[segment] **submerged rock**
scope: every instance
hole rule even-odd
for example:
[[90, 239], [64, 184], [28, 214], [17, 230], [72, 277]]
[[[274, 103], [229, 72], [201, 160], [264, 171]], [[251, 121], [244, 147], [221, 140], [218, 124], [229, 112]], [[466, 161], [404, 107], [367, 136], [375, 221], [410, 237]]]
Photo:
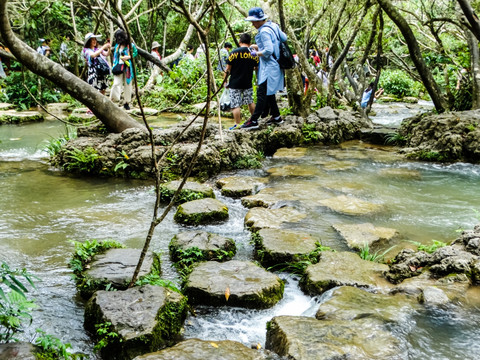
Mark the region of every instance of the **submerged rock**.
[[346, 320], [322, 321], [307, 317], [291, 316], [276, 316], [267, 325], [266, 348], [293, 360], [322, 360], [345, 359], [367, 360], [374, 359], [407, 359], [407, 355], [400, 355], [401, 345], [398, 339], [390, 332], [382, 321], [374, 318], [364, 318], [354, 321]]
[[183, 325], [187, 312], [187, 300], [183, 295], [159, 286], [146, 285], [146, 286], [130, 288], [124, 291], [97, 291], [85, 306], [85, 328], [91, 332], [98, 341], [103, 337], [97, 333], [97, 326], [106, 327], [107, 332], [117, 334], [118, 336], [108, 336], [107, 345], [101, 351], [103, 359], [131, 359], [138, 355], [157, 350], [173, 344]]
[[399, 234], [397, 230], [391, 228], [377, 227], [370, 223], [364, 223], [360, 224], [335, 224], [331, 226], [340, 234], [350, 248], [357, 250], [359, 250], [366, 245], [371, 246], [380, 241], [388, 241]]
[[318, 201], [320, 205], [327, 207], [336, 212], [342, 213], [348, 215], [369, 215], [377, 213], [384, 209], [383, 205], [365, 201], [351, 196], [340, 195], [340, 196], [322, 200]]
[[410, 169], [404, 168], [385, 168], [380, 170], [379, 175], [381, 176], [402, 180], [402, 181], [409, 180], [419, 180], [421, 179], [421, 175], [419, 171], [417, 170]]
[[320, 320], [342, 320], [353, 321], [366, 317], [378, 319], [386, 323], [399, 322], [403, 321], [413, 312], [418, 308], [416, 300], [400, 294], [392, 295], [376, 294], [360, 288], [348, 286], [343, 286], [333, 290], [331, 296], [328, 300], [321, 304], [316, 313], [316, 318]]
[[277, 177], [310, 177], [315, 176], [320, 174], [319, 170], [315, 167], [303, 165], [285, 165], [281, 167], [273, 167], [267, 170], [270, 176]]
[[388, 286], [388, 282], [383, 279], [382, 273], [389, 269], [387, 265], [361, 259], [357, 254], [349, 252], [321, 252], [320, 261], [316, 264], [308, 266], [300, 282], [301, 288], [308, 293], [313, 294], [321, 294], [326, 291], [337, 286], [352, 286], [369, 288], [384, 287]]
[[217, 180], [216, 185], [221, 188], [221, 193], [225, 196], [237, 198], [247, 196], [253, 194], [257, 191], [258, 187], [268, 182], [268, 178], [250, 177], [245, 177], [236, 176], [232, 177], [228, 177]]
[[[125, 290], [132, 279], [133, 275], [141, 254], [141, 249], [118, 249], [114, 248], [106, 251], [105, 253], [96, 255], [89, 267], [84, 273], [85, 278], [84, 285], [80, 289], [81, 295], [85, 298], [89, 298], [95, 291], [103, 289], [110, 285], [115, 289]], [[139, 278], [153, 272], [158, 274], [161, 272], [160, 259], [157, 253], [147, 252], [139, 273]]]
[[[207, 185], [196, 182], [191, 181], [187, 181], [182, 188], [176, 199], [177, 204], [199, 199], [208, 198], [215, 198], [215, 196], [212, 188]], [[160, 186], [160, 200], [165, 203], [170, 202], [174, 195], [180, 185], [181, 181], [171, 181]]]
[[204, 198], [206, 199], [195, 200], [179, 205], [177, 211], [174, 216], [174, 220], [179, 223], [187, 225], [199, 225], [224, 220], [228, 218], [228, 210], [227, 206], [218, 200], [210, 198]]
[[245, 225], [250, 228], [251, 231], [257, 231], [263, 228], [280, 228], [283, 223], [290, 222], [297, 222], [305, 218], [307, 215], [298, 211], [292, 207], [287, 206], [277, 209], [253, 208], [246, 214], [245, 219]]
[[309, 254], [317, 248], [316, 244], [320, 241], [305, 233], [287, 230], [270, 229], [266, 228], [259, 231], [255, 243], [255, 249], [256, 257], [263, 266], [267, 267], [282, 264], [293, 263], [304, 260]]
[[278, 158], [297, 159], [305, 156], [307, 152], [307, 148], [298, 147], [295, 147], [291, 148], [281, 148], [277, 150], [273, 156], [273, 158]]
[[252, 262], [232, 260], [222, 263], [211, 261], [201, 263], [195, 266], [189, 276], [185, 288], [185, 293], [193, 304], [204, 304], [214, 306], [233, 306], [262, 309], [271, 307], [277, 303], [283, 296], [284, 284], [277, 276], [265, 270]]
[[264, 360], [273, 359], [262, 351], [251, 349], [242, 344], [235, 341], [226, 340], [222, 341], [207, 341], [196, 339], [189, 339], [179, 343], [172, 347], [156, 352], [136, 357], [134, 360], [205, 360], [209, 359], [214, 360]]
[[13, 342], [9, 343], [0, 344], [0, 360], [9, 360], [13, 359], [24, 360], [37, 360], [37, 353], [40, 351], [37, 347], [30, 343], [26, 342]]
[[439, 287], [430, 286], [423, 289], [423, 290], [419, 297], [419, 301], [427, 305], [444, 305], [446, 304], [450, 301], [448, 297], [445, 293], [445, 292], [438, 288]]
[[235, 240], [204, 231], [189, 231], [176, 234], [169, 244], [170, 255], [174, 262], [181, 260], [187, 255], [189, 250], [196, 250], [200, 251], [202, 255], [196, 255], [195, 259], [209, 260], [226, 261], [231, 259], [235, 255], [236, 249]]

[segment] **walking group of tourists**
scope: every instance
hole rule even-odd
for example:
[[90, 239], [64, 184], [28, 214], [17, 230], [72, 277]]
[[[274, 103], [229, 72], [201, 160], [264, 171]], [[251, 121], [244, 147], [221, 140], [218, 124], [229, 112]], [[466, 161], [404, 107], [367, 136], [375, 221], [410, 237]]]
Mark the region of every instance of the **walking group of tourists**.
[[[115, 44], [112, 51], [112, 46], [109, 39], [100, 47], [98, 40], [101, 36], [89, 32], [85, 37], [83, 53], [88, 69], [87, 78], [87, 82], [104, 95], [109, 85], [108, 75], [112, 73], [114, 77], [112, 87], [110, 93], [110, 99], [119, 104], [123, 88], [123, 106], [126, 110], [130, 109], [129, 103], [131, 102], [132, 94], [132, 81], [134, 77], [133, 64], [132, 66], [131, 57], [136, 57], [138, 53], [136, 46], [128, 41], [128, 35], [124, 30], [118, 29], [114, 35]], [[113, 50], [113, 61], [111, 67], [107, 59]]]
[[[270, 117], [265, 123], [270, 124], [279, 124], [283, 122], [275, 97], [277, 92], [284, 89], [284, 71], [276, 60], [280, 58], [280, 43], [287, 40], [286, 34], [280, 30], [278, 25], [268, 20], [268, 16], [258, 6], [249, 10], [248, 16], [245, 20], [250, 22], [259, 31], [255, 37], [256, 45], [251, 45], [251, 36], [246, 33], [241, 35], [239, 41], [240, 47], [230, 52], [226, 62], [225, 77], [229, 80], [226, 86], [230, 92], [230, 104], [234, 117], [235, 123], [229, 130], [239, 129], [253, 130], [259, 128], [259, 119]], [[242, 126], [240, 105], [247, 105], [251, 116]], [[257, 70], [257, 103], [253, 104], [253, 91], [252, 82], [254, 70]]]

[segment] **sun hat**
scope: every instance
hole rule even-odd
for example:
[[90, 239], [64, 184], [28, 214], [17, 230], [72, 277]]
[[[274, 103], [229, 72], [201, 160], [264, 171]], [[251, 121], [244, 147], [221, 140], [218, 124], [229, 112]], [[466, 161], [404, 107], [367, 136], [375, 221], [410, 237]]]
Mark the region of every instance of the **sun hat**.
[[95, 35], [92, 33], [87, 33], [85, 36], [84, 47], [85, 47], [90, 39], [95, 38], [99, 38], [102, 36], [100, 35]]
[[152, 51], [153, 49], [161, 47], [160, 46], [160, 45], [157, 41], [153, 41], [152, 45], [151, 46]]
[[269, 17], [263, 12], [262, 8], [258, 7], [254, 7], [249, 10], [247, 19], [246, 17], [245, 20], [246, 21], [260, 21], [264, 20]]

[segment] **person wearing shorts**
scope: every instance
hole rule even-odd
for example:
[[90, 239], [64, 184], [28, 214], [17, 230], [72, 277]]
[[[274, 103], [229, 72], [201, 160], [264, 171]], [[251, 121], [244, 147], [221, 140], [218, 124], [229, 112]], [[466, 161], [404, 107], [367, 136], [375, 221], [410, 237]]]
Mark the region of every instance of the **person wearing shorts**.
[[241, 120], [241, 113], [240, 106], [247, 105], [251, 114], [253, 114], [255, 107], [253, 96], [252, 80], [253, 78], [253, 71], [257, 69], [259, 61], [258, 56], [252, 56], [250, 50], [251, 36], [245, 32], [239, 39], [239, 47], [233, 50], [229, 55], [227, 61], [227, 65], [225, 73], [225, 78], [230, 81], [226, 86], [230, 92], [230, 103], [235, 122], [235, 125], [229, 129], [232, 130], [239, 128]]

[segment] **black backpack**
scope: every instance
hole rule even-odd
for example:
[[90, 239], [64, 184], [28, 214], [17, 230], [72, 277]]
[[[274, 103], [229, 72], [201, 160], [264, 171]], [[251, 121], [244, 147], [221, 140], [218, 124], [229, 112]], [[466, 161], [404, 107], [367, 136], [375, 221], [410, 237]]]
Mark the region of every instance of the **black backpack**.
[[266, 26], [273, 30], [280, 44], [279, 46], [280, 54], [279, 58], [276, 57], [275, 53], [273, 53], [273, 56], [278, 63], [281, 69], [293, 69], [296, 65], [295, 58], [294, 60], [293, 54], [290, 48], [286, 42], [281, 42], [278, 34], [273, 27], [272, 27], [268, 25]]

